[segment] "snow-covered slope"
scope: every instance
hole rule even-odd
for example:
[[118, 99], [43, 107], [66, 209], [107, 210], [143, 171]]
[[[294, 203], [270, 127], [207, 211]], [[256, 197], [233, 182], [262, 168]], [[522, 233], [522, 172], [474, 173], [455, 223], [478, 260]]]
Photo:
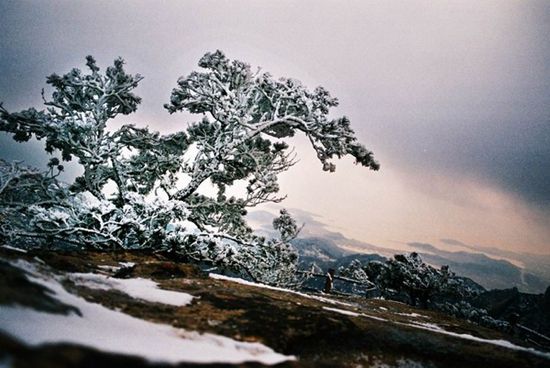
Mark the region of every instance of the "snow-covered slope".
[[[550, 363], [550, 354], [520, 339], [430, 311], [417, 309], [393, 301], [296, 292], [214, 274], [205, 274], [193, 266], [178, 264], [158, 256], [141, 253], [65, 253], [35, 252], [23, 253], [8, 249], [0, 249], [0, 358], [9, 366], [33, 366], [77, 367], [97, 361], [109, 366], [158, 367], [173, 363], [183, 366], [228, 367], [256, 367], [275, 364], [282, 367], [355, 367], [360, 366], [399, 367], [534, 367], [547, 367]], [[119, 261], [135, 263], [127, 279], [112, 278], [107, 273], [120, 267]]]
[[142, 320], [88, 301], [68, 291], [62, 284], [65, 278], [77, 282], [75, 284], [102, 290], [117, 289], [132, 297], [155, 303], [183, 306], [191, 302], [192, 296], [186, 293], [158, 289], [157, 284], [151, 280], [139, 278], [131, 279], [114, 279], [98, 274], [69, 274], [65, 277], [57, 276], [48, 271], [47, 267], [20, 260], [10, 264], [24, 272], [29, 281], [43, 287], [58, 301], [73, 308], [74, 312], [66, 314], [50, 313], [18, 305], [0, 305], [0, 331], [32, 346], [56, 343], [70, 343], [91, 347], [102, 351], [139, 356], [153, 362], [179, 363], [183, 362], [204, 363], [239, 363], [253, 361], [268, 364], [274, 364], [295, 358], [279, 354], [259, 343], [240, 342], [230, 338], [208, 333], [202, 334]]

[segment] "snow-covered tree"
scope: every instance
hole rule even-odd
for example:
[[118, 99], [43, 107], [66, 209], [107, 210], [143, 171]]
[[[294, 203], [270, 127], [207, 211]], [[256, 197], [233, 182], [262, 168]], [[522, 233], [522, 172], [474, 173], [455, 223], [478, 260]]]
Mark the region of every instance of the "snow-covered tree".
[[445, 267], [440, 270], [424, 263], [419, 254], [414, 252], [407, 255], [395, 255], [393, 259], [388, 260], [380, 281], [385, 288], [407, 293], [409, 296], [412, 304], [415, 305], [419, 302], [425, 306], [432, 295], [439, 291], [447, 282], [449, 278], [448, 268]]
[[[335, 171], [333, 159], [351, 154], [357, 163], [374, 170], [379, 167], [371, 152], [358, 142], [347, 118], [329, 119], [329, 110], [339, 104], [322, 86], [310, 91], [294, 79], [275, 79], [269, 73], [253, 72], [248, 64], [227, 58], [221, 51], [205, 54], [198, 63], [202, 70], [179, 79], [166, 108], [170, 113], [182, 111], [200, 115], [199, 122], [183, 125], [177, 133], [166, 135], [129, 124], [115, 130], [108, 127], [113, 119], [135, 112], [141, 100], [133, 92], [143, 77], [126, 73], [122, 59], [117, 59], [103, 74], [92, 56], [86, 58], [87, 73], [76, 68], [62, 76], [54, 74], [46, 78], [53, 91], [50, 99], [43, 97], [46, 110], [30, 109], [11, 114], [0, 104], [0, 131], [11, 133], [16, 141], [27, 141], [32, 137], [44, 140], [47, 153], [60, 155], [51, 158], [47, 171], [41, 173], [20, 165], [1, 162], [0, 223], [3, 238], [20, 243], [68, 247], [110, 249], [150, 248], [175, 252], [190, 260], [208, 262], [259, 281], [277, 284], [290, 282], [296, 263], [296, 255], [289, 243], [297, 234], [298, 228], [286, 210], [273, 224], [280, 238], [268, 240], [255, 235], [245, 222], [246, 208], [269, 202], [281, 202], [277, 175], [295, 164], [295, 155], [286, 141], [297, 133], [306, 134], [325, 171]], [[58, 182], [57, 176], [63, 169], [58, 156], [65, 161], [77, 159], [84, 173], [68, 185]], [[227, 194], [238, 183], [244, 183], [245, 189], [241, 196]], [[215, 195], [206, 195], [201, 186], [215, 187]]]

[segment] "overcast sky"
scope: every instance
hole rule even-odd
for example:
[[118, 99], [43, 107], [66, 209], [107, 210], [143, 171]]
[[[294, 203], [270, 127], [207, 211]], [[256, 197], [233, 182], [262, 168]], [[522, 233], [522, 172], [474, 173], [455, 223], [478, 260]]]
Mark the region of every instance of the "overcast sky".
[[[84, 64], [84, 55], [93, 54], [103, 68], [120, 55], [126, 60], [128, 70], [146, 76], [136, 92], [144, 99], [138, 113], [123, 120], [150, 126], [167, 133], [183, 128], [186, 118], [183, 114], [170, 116], [162, 109], [178, 77], [196, 69], [197, 60], [207, 51], [221, 49], [229, 56], [260, 67], [276, 76], [294, 77], [312, 88], [323, 84], [341, 103], [333, 116], [348, 115], [361, 141], [374, 152], [383, 167], [380, 172], [369, 172], [343, 159], [334, 175], [323, 173], [312, 152], [301, 138], [295, 141], [302, 161], [282, 177], [282, 190], [289, 196], [284, 205], [319, 214], [321, 221], [344, 234], [377, 245], [394, 247], [414, 241], [438, 243], [440, 238], [450, 238], [471, 244], [521, 251], [550, 253], [550, 37], [550, 1], [243, 1], [1, 1], [0, 5], [0, 100], [10, 112], [41, 104], [40, 91], [45, 85], [45, 76], [53, 72], [62, 73]], [[23, 158], [34, 165], [45, 161], [37, 145], [15, 145], [6, 135], [0, 136], [0, 156], [10, 159]]]

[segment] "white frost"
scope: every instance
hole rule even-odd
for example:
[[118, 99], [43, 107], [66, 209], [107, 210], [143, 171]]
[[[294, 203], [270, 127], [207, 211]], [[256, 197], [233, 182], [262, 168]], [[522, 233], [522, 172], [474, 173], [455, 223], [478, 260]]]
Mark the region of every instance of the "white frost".
[[74, 273], [69, 275], [69, 279], [79, 285], [85, 286], [89, 288], [105, 290], [114, 289], [118, 290], [134, 298], [144, 300], [150, 302], [159, 303], [177, 306], [181, 306], [189, 304], [193, 298], [190, 294], [179, 292], [160, 289], [157, 283], [151, 280], [142, 278], [121, 279], [113, 278], [100, 274], [86, 273]]
[[53, 296], [63, 303], [78, 308], [82, 316], [74, 314], [65, 315], [40, 312], [26, 307], [0, 305], [0, 330], [30, 345], [38, 345], [50, 343], [73, 343], [91, 347], [107, 352], [140, 356], [150, 361], [172, 363], [190, 362], [197, 363], [240, 363], [252, 361], [267, 364], [276, 364], [296, 358], [282, 355], [259, 343], [247, 343], [212, 334], [201, 334], [174, 328], [168, 325], [158, 324], [139, 319], [104, 307], [98, 304], [91, 303], [82, 298], [67, 292], [53, 276], [37, 273], [35, 265], [20, 261], [11, 264], [32, 272], [32, 276], [26, 276], [32, 281], [42, 285], [52, 291]]

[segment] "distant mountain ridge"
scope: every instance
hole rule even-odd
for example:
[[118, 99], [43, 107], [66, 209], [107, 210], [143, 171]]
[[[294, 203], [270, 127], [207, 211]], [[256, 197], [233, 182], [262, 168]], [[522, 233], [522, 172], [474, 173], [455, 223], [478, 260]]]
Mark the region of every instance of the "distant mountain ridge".
[[[417, 246], [418, 252], [426, 263], [436, 267], [447, 265], [458, 275], [471, 279], [489, 290], [494, 289], [505, 289], [516, 287], [521, 291], [529, 293], [543, 293], [550, 284], [550, 281], [541, 278], [520, 268], [505, 260], [493, 259], [481, 253], [457, 252], [451, 252], [440, 250], [428, 244], [416, 243], [410, 243]], [[354, 258], [366, 262], [373, 260], [384, 261], [389, 257], [375, 253], [352, 253], [345, 249], [340, 248], [333, 240], [320, 237], [313, 238], [298, 238], [292, 242], [298, 251], [302, 266], [306, 267], [314, 263], [324, 270], [348, 265]]]
[[[417, 243], [418, 249], [425, 249], [433, 253], [419, 253], [423, 261], [434, 266], [448, 265], [462, 282], [478, 292], [477, 296], [453, 301], [453, 303], [465, 302], [476, 308], [485, 309], [490, 317], [501, 321], [510, 321], [514, 320], [526, 328], [550, 336], [550, 287], [541, 280], [505, 260], [496, 260], [480, 253], [458, 252], [444, 252], [428, 244]], [[302, 269], [309, 269], [313, 263], [326, 272], [330, 267], [336, 270], [340, 267], [349, 267], [353, 260], [358, 260], [363, 264], [373, 261], [386, 262], [388, 258], [377, 254], [351, 253], [342, 251], [334, 241], [321, 238], [303, 238], [292, 241], [300, 256], [300, 261]], [[339, 292], [363, 294], [366, 290], [360, 289], [355, 290], [355, 286], [340, 282], [335, 282], [334, 286]], [[324, 284], [324, 278], [317, 278], [307, 279], [306, 287], [322, 291]], [[520, 292], [516, 284], [522, 284], [524, 292]], [[434, 251], [448, 256], [433, 254]]]
[[549, 283], [524, 269], [518, 267], [506, 260], [492, 258], [482, 253], [474, 253], [462, 251], [454, 252], [445, 251], [435, 247], [431, 244], [419, 243], [408, 243], [418, 250], [425, 262], [437, 266], [448, 265], [457, 274], [468, 277], [481, 284], [488, 289], [503, 289], [515, 287], [525, 292], [536, 293], [544, 292]]
[[[543, 293], [550, 284], [550, 255], [522, 254], [490, 247], [476, 247], [451, 239], [441, 239], [442, 243], [452, 246], [458, 246], [466, 250], [454, 251], [446, 251], [431, 244], [418, 242], [411, 242], [407, 244], [410, 248], [419, 253], [425, 262], [436, 267], [447, 265], [458, 275], [469, 278], [489, 290], [494, 289], [505, 289], [517, 287], [520, 292], [535, 293]], [[293, 241], [293, 245], [297, 248], [302, 266], [309, 266], [313, 262], [323, 269], [334, 268], [345, 265], [355, 258], [370, 258], [378, 260], [389, 258], [396, 254], [407, 253], [402, 250], [383, 247], [348, 238], [341, 233], [329, 230], [326, 224], [320, 221], [318, 217], [305, 211], [293, 209], [290, 211], [298, 221], [306, 225], [298, 238]], [[252, 211], [248, 217], [256, 226], [259, 232], [268, 235], [272, 235], [273, 231], [270, 226], [274, 215], [267, 211]], [[524, 268], [514, 264], [509, 260], [514, 260]]]

